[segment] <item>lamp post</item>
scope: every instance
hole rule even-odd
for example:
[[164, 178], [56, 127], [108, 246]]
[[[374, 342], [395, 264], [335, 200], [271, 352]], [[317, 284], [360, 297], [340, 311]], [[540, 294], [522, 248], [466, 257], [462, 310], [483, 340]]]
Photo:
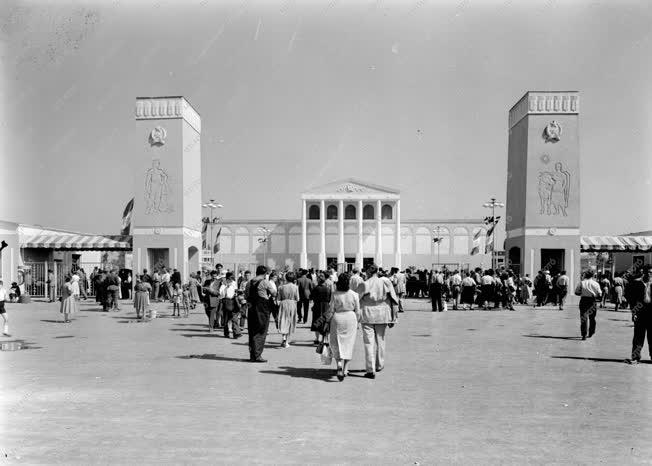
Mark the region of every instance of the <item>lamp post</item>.
[[213, 225], [219, 222], [221, 218], [214, 218], [214, 209], [223, 208], [223, 205], [218, 203], [216, 204], [214, 199], [210, 199], [209, 202], [202, 204], [202, 207], [210, 209], [210, 217], [203, 217], [203, 223], [208, 224], [210, 227], [209, 235], [210, 234], [210, 246], [211, 267], [214, 267], [214, 263], [213, 238]]
[[264, 255], [264, 260], [263, 265], [267, 266], [266, 261], [266, 254], [268, 238], [271, 232], [272, 231], [268, 228], [264, 227], [259, 227], [257, 231], [263, 235], [261, 238], [258, 238], [258, 242], [262, 244], [264, 243], [264, 247], [263, 251]]
[[435, 237], [432, 242], [435, 242], [437, 246], [437, 268], [439, 268], [440, 264], [440, 243], [442, 238], [438, 235], [440, 235], [440, 226], [436, 226], [432, 231], [435, 235]]
[[496, 198], [492, 197], [489, 202], [484, 203], [483, 207], [492, 209], [492, 246], [491, 265], [492, 269], [495, 269], [495, 226], [497, 222], [495, 215], [495, 208], [498, 207], [502, 208], [506, 205], [501, 202], [497, 202]]

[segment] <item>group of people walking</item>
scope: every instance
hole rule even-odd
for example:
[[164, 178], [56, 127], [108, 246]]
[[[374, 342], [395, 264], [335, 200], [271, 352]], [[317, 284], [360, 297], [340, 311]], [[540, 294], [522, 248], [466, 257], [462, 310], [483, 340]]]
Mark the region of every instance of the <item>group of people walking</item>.
[[[339, 275], [332, 269], [321, 271], [300, 269], [296, 271], [278, 272], [259, 265], [253, 278], [248, 270], [236, 277], [232, 271], [224, 272], [220, 263], [202, 279], [202, 272], [191, 273], [189, 279], [183, 284], [178, 270], [149, 273], [145, 270], [135, 278], [134, 305], [138, 319], [146, 320], [151, 300], [167, 299], [173, 305], [173, 316], [184, 317], [201, 302], [207, 316], [209, 333], [222, 328], [226, 338], [241, 338], [246, 325], [248, 332], [249, 359], [253, 362], [267, 362], [262, 356], [271, 320], [282, 337], [281, 348], [289, 348], [299, 324], [307, 324], [310, 316], [310, 329], [314, 334], [313, 344], [318, 347], [328, 346], [337, 365], [337, 378], [342, 381], [347, 376], [358, 330], [362, 332], [365, 356], [365, 377], [372, 378], [385, 367], [385, 332], [397, 322], [397, 314], [403, 311], [403, 297], [409, 296], [410, 270], [400, 271], [396, 267], [387, 272], [371, 264], [363, 273], [357, 269]], [[454, 309], [495, 309], [501, 307], [512, 310], [517, 302], [542, 306], [552, 302], [562, 310], [568, 294], [570, 281], [564, 270], [554, 274], [542, 269], [531, 281], [529, 276], [521, 277], [502, 267], [497, 270], [479, 268], [463, 272], [432, 269], [426, 276], [427, 292], [434, 313], [446, 310], [449, 301]], [[648, 265], [638, 269], [616, 274], [613, 278], [607, 274], [595, 275], [593, 271], [586, 271], [573, 291], [579, 298], [581, 340], [585, 340], [595, 335], [597, 310], [606, 305], [605, 296], [611, 296], [617, 310], [630, 307], [634, 324], [631, 363], [638, 364], [646, 336], [649, 342], [652, 337], [652, 298], [651, 285], [652, 267]], [[103, 311], [120, 310], [121, 280], [116, 270], [96, 270], [90, 275], [97, 302], [101, 303]], [[66, 275], [59, 300], [63, 321], [68, 323], [79, 308], [79, 300], [86, 296], [88, 284], [76, 272]], [[7, 333], [6, 314], [2, 313]]]

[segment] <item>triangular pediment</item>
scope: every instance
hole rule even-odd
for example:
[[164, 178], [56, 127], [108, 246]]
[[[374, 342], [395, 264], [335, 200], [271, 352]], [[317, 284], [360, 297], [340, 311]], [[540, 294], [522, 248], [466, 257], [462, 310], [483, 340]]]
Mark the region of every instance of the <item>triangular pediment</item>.
[[355, 194], [391, 194], [398, 195], [399, 191], [394, 189], [351, 178], [337, 180], [323, 185], [313, 187], [305, 191], [303, 194], [334, 194], [338, 195]]

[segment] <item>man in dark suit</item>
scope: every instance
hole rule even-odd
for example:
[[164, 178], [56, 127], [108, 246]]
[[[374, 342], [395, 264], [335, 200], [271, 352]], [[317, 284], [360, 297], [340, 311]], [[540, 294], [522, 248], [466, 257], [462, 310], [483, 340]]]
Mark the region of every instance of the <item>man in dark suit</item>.
[[219, 299], [219, 290], [220, 284], [218, 278], [218, 273], [215, 269], [210, 272], [210, 277], [203, 283], [202, 290], [203, 302], [206, 314], [208, 318], [209, 326], [209, 332], [212, 332], [214, 329], [219, 328], [216, 316]]
[[300, 277], [297, 282], [299, 290], [299, 295], [300, 299], [298, 305], [298, 313], [297, 311], [298, 322], [302, 322], [306, 324], [308, 317], [310, 299], [312, 290], [314, 286], [312, 279], [308, 277], [308, 272], [302, 269], [300, 272]]
[[645, 341], [646, 333], [648, 341], [648, 349], [652, 357], [652, 280], [651, 282], [652, 269], [652, 265], [644, 265], [642, 271], [642, 276], [631, 282], [632, 318], [634, 325], [634, 334], [632, 344], [631, 364], [638, 364], [640, 360], [642, 351]]

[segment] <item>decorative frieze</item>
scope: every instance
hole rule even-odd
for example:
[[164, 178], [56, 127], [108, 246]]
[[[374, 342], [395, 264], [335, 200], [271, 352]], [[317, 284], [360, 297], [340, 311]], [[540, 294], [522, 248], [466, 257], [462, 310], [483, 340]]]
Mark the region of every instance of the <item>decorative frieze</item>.
[[579, 114], [579, 93], [575, 91], [565, 92], [531, 92], [526, 93], [512, 108], [509, 113], [509, 126], [510, 130], [514, 126], [528, 114]]
[[158, 119], [171, 119], [182, 118], [197, 131], [201, 133], [201, 120], [200, 116], [194, 108], [182, 97], [138, 97], [136, 103], [135, 116], [137, 120]]

